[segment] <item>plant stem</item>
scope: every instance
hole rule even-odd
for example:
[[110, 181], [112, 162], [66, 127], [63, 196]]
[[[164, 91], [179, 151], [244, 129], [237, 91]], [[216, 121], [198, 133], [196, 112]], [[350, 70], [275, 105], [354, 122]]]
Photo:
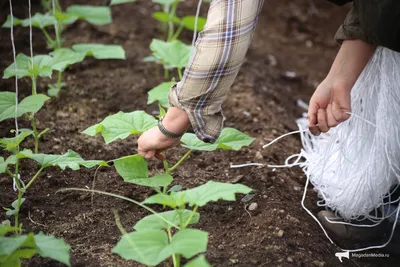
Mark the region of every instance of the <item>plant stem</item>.
[[31, 78], [32, 82], [32, 95], [36, 95], [37, 93], [36, 86], [36, 82], [37, 78], [34, 74]]
[[43, 28], [42, 30], [49, 44], [51, 44], [53, 46], [55, 42], [51, 37], [47, 31], [45, 31], [47, 30]]
[[177, 68], [180, 81], [181, 80], [182, 80], [183, 77], [181, 68]]
[[191, 154], [193, 150], [190, 149], [174, 166], [169, 169], [169, 172], [172, 172], [173, 171]]
[[34, 131], [33, 136], [35, 140], [34, 152], [38, 154], [39, 137], [40, 139], [39, 134], [37, 130], [35, 119], [35, 113], [32, 113], [31, 116], [31, 123], [33, 130]]
[[196, 205], [192, 211], [191, 215], [189, 217], [183, 226], [182, 224], [180, 225], [182, 228], [183, 229], [187, 227], [187, 224], [188, 226], [190, 222], [196, 212], [198, 208], [198, 205]]
[[165, 68], [164, 69], [164, 77], [165, 79], [169, 79], [169, 70]]
[[[172, 254], [173, 264], [174, 267], [180, 267], [180, 259], [178, 259], [178, 255], [174, 254]], [[167, 228], [167, 231], [170, 244], [172, 241], [172, 239], [171, 228]]]
[[29, 182], [23, 189], [23, 191], [26, 191], [33, 183], [39, 176], [41, 172], [42, 172], [45, 167], [42, 166], [33, 177]]
[[173, 36], [174, 36], [174, 30], [173, 17], [175, 16], [178, 3], [180, 2], [178, 1], [172, 5], [172, 6], [171, 10], [169, 14], [168, 29], [168, 37], [167, 41], [171, 41]]
[[18, 196], [17, 205], [15, 209], [16, 211], [15, 216], [14, 214], [15, 221], [14, 221], [16, 229], [15, 234], [18, 235], [20, 234], [19, 219], [19, 213], [22, 200], [22, 190], [18, 189], [20, 188], [20, 183], [18, 175], [19, 164], [19, 160], [17, 158], [17, 161], [15, 165], [15, 174], [13, 178], [17, 186], [18, 190]]
[[178, 39], [178, 37], [179, 37], [181, 33], [184, 28], [184, 24], [182, 22], [179, 26], [179, 27], [175, 33], [172, 37], [170, 41], [172, 41]]

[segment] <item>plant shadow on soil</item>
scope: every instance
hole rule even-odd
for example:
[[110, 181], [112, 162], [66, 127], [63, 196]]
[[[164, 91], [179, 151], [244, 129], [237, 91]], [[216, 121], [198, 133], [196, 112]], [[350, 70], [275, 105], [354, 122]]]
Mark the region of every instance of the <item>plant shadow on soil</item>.
[[[300, 169], [271, 169], [256, 167], [230, 169], [230, 163], [239, 164], [250, 161], [280, 164], [289, 156], [300, 151], [299, 136], [290, 136], [264, 151], [262, 145], [283, 134], [296, 129], [295, 120], [305, 111], [295, 105], [298, 98], [307, 102], [313, 91], [326, 74], [338, 48], [332, 37], [348, 11], [346, 7], [341, 8], [324, 1], [284, 1], [266, 1], [254, 39], [243, 67], [224, 106], [224, 113], [227, 119], [225, 126], [234, 127], [256, 138], [251, 147], [235, 152], [194, 153], [175, 173], [175, 183], [187, 188], [202, 184], [211, 179], [224, 182], [240, 182], [255, 189], [255, 197], [250, 201], [258, 203], [258, 209], [248, 212], [239, 195], [238, 201], [213, 203], [201, 209], [200, 228], [210, 233], [207, 260], [215, 266], [340, 266], [339, 260], [333, 255], [340, 250], [328, 241], [316, 223], [300, 206], [305, 178]], [[143, 109], [150, 113], [157, 111], [157, 106], [147, 106], [147, 91], [163, 81], [162, 68], [151, 63], [143, 63], [142, 59], [150, 53], [148, 47], [152, 38], [161, 38], [161, 33], [150, 16], [155, 7], [149, 0], [113, 7], [113, 24], [104, 26], [92, 26], [84, 22], [78, 22], [65, 31], [66, 46], [86, 42], [123, 45], [127, 54], [127, 61], [97, 61], [89, 59], [68, 69], [63, 76], [68, 85], [62, 92], [59, 99], [52, 99], [38, 114], [38, 128], [43, 129], [47, 127], [52, 129], [42, 140], [40, 148], [43, 153], [63, 153], [72, 148], [86, 159], [101, 159], [108, 160], [135, 153], [136, 138], [116, 142], [106, 146], [100, 137], [94, 138], [83, 135], [81, 131], [113, 113]], [[92, 206], [90, 193], [56, 193], [60, 188], [75, 187], [90, 187], [96, 170], [62, 171], [55, 168], [44, 172], [27, 194], [21, 213], [26, 231], [43, 232], [65, 239], [71, 246], [72, 265], [77, 267], [120, 266], [140, 266], [134, 262], [127, 262], [110, 252], [121, 236], [115, 224], [111, 208], [118, 208], [124, 227], [129, 230], [141, 218], [148, 214], [140, 208], [117, 199], [96, 195]], [[112, 168], [100, 168], [96, 180], [96, 189], [106, 191], [141, 200], [152, 194], [152, 190], [124, 183]], [[0, 29], [0, 69], [4, 69], [12, 60], [9, 30]], [[387, 259], [344, 259], [343, 266], [395, 266], [396, 259], [394, 255]], [[0, 206], [8, 206], [16, 197], [9, 177], [0, 176]], [[29, 32], [23, 28], [16, 28], [15, 34], [17, 51], [29, 54]], [[35, 54], [46, 53], [46, 46], [40, 32], [35, 30], [33, 36]], [[36, 257], [24, 264], [28, 266], [62, 266], [52, 261]], [[310, 186], [306, 204], [315, 214], [317, 197]], [[38, 169], [35, 164], [24, 161], [22, 177], [29, 177]], [[173, 148], [166, 154], [172, 163], [186, 151], [182, 148]], [[195, 2], [183, 2], [181, 12], [191, 14], [195, 13]], [[13, 127], [13, 121], [2, 122], [0, 136], [6, 136]], [[0, 91], [13, 90], [13, 80], [1, 80]], [[30, 92], [29, 80], [19, 82], [22, 97]], [[79, 1], [65, 0], [63, 5], [95, 3], [99, 1]], [[152, 170], [162, 170], [162, 163], [155, 161], [150, 163]], [[22, 7], [16, 11], [16, 16], [25, 17], [28, 11]], [[49, 80], [40, 80], [39, 89], [44, 91]], [[294, 71], [297, 77], [291, 78], [285, 75], [285, 71]], [[7, 12], [1, 12], [0, 23], [4, 22]], [[184, 35], [185, 42], [190, 42], [191, 32]], [[20, 124], [24, 127], [30, 126], [21, 119]], [[162, 266], [172, 266], [170, 261]], [[37, 4], [33, 10], [41, 10]]]

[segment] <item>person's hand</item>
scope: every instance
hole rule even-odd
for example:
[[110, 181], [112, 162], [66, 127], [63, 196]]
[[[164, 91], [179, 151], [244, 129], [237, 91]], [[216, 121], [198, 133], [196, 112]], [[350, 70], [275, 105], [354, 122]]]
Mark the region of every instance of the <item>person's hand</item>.
[[309, 116], [309, 129], [312, 134], [318, 135], [322, 132], [327, 132], [331, 128], [348, 119], [351, 116], [347, 113], [351, 111], [351, 104], [350, 95], [352, 86], [346, 83], [338, 82], [335, 83], [332, 79], [327, 78], [318, 86], [311, 99], [309, 105], [308, 118]]
[[155, 157], [161, 160], [165, 160], [164, 155], [160, 154], [164, 151], [179, 144], [180, 139], [174, 138], [170, 138], [166, 136], [160, 131], [158, 127], [154, 127], [149, 130], [145, 132], [139, 137], [138, 142], [138, 150], [139, 154], [143, 156], [147, 159], [151, 159]]
[[343, 43], [332, 65], [330, 72], [326, 78], [317, 88], [310, 101], [308, 114], [309, 120], [309, 129], [312, 134], [318, 135], [322, 132], [327, 132], [331, 128], [346, 120], [350, 117], [349, 113], [351, 110], [351, 90], [364, 68], [375, 51], [376, 47], [361, 40], [346, 40]]
[[[180, 143], [180, 138], [171, 138], [166, 136], [161, 132], [157, 126], [145, 132], [139, 137], [138, 142], [138, 153], [143, 156], [147, 159], [151, 159], [155, 157], [161, 160], [165, 159], [164, 155], [162, 155], [162, 152]], [[185, 132], [190, 124], [188, 116], [185, 111], [175, 107], [170, 107], [168, 111], [163, 120], [163, 126], [169, 131], [173, 133], [180, 134]]]

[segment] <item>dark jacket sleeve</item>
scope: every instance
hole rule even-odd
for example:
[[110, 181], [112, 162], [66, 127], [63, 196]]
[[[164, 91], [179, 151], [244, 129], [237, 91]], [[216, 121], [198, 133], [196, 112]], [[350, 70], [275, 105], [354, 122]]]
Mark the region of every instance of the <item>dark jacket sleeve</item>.
[[339, 28], [335, 36], [335, 40], [340, 44], [345, 40], [353, 40], [357, 39], [362, 40], [366, 42], [368, 42], [368, 40], [364, 32], [360, 22], [357, 6], [354, 3], [344, 22]]
[[340, 5], [341, 6], [345, 4], [354, 1], [352, 0], [328, 0], [328, 1], [333, 3], [337, 5]]

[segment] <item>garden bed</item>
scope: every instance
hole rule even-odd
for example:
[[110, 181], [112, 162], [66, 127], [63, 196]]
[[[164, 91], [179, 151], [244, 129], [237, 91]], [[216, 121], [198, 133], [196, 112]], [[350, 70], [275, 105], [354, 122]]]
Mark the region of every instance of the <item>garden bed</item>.
[[[295, 105], [298, 98], [307, 102], [314, 89], [326, 74], [338, 48], [332, 37], [348, 10], [319, 1], [316, 6], [309, 4], [314, 1], [266, 1], [254, 39], [243, 67], [224, 106], [224, 113], [227, 119], [225, 126], [237, 128], [256, 139], [250, 147], [236, 151], [195, 152], [175, 173], [173, 182], [188, 189], [211, 180], [245, 184], [255, 190], [255, 197], [249, 202], [224, 202], [213, 203], [201, 209], [200, 229], [210, 232], [207, 259], [214, 266], [339, 266], [338, 259], [333, 255], [340, 250], [328, 241], [316, 223], [300, 206], [305, 178], [298, 168], [273, 170], [265, 167], [230, 168], [230, 164], [253, 162], [280, 164], [290, 155], [299, 151], [300, 143], [297, 136], [291, 136], [263, 151], [262, 145], [283, 134], [296, 129], [295, 120], [305, 111]], [[40, 142], [42, 153], [65, 153], [68, 148], [78, 152], [83, 158], [109, 160], [135, 153], [137, 146], [136, 137], [105, 146], [101, 138], [82, 135], [82, 131], [111, 114], [121, 111], [146, 110], [150, 115], [159, 110], [157, 105], [147, 106], [147, 91], [164, 81], [162, 67], [151, 63], [143, 63], [142, 59], [150, 54], [149, 45], [153, 38], [162, 35], [150, 15], [155, 6], [148, 1], [140, 1], [136, 3], [113, 7], [113, 24], [94, 27], [82, 21], [68, 28], [64, 37], [67, 45], [86, 42], [123, 45], [128, 60], [86, 61], [69, 68], [63, 75], [68, 85], [57, 98], [52, 98], [37, 115], [38, 129], [52, 128]], [[136, 263], [126, 261], [110, 251], [122, 236], [116, 226], [112, 209], [118, 209], [124, 229], [129, 229], [147, 213], [139, 207], [117, 199], [96, 195], [92, 206], [90, 193], [55, 193], [59, 189], [68, 187], [91, 188], [96, 169], [83, 169], [77, 172], [59, 170], [54, 168], [41, 175], [36, 183], [31, 187], [21, 211], [24, 228], [35, 233], [41, 231], [65, 239], [71, 246], [71, 264], [76, 267], [121, 266], [140, 266]], [[117, 173], [107, 168], [100, 168], [96, 178], [95, 188], [140, 200], [154, 194], [153, 190], [125, 183]], [[0, 29], [0, 69], [7, 67], [12, 61], [8, 29]], [[3, 174], [0, 178], [0, 206], [6, 207], [15, 199], [16, 193], [12, 191], [12, 180]], [[18, 52], [29, 53], [29, 32], [23, 28], [16, 28], [15, 37]], [[380, 260], [353, 259], [345, 266], [388, 266], [395, 258]], [[48, 52], [40, 31], [34, 30], [34, 50], [36, 54]], [[51, 260], [34, 257], [25, 266], [63, 266]], [[9, 130], [13, 128], [13, 120], [1, 122], [0, 136], [10, 136]], [[174, 163], [184, 151], [182, 147], [168, 150], [167, 157]], [[312, 211], [317, 212], [316, 197], [309, 187], [310, 198], [305, 202]], [[0, 91], [13, 91], [13, 80], [1, 80]], [[34, 174], [38, 167], [32, 163], [23, 169], [22, 177]], [[20, 84], [22, 96], [30, 94], [30, 82], [23, 80]], [[191, 1], [182, 4], [184, 10], [193, 15], [195, 4]], [[95, 3], [99, 1], [68, 1], [63, 5]], [[155, 160], [150, 163], [152, 169], [162, 169], [162, 162]], [[40, 92], [46, 86], [48, 80], [41, 79], [38, 86]], [[258, 203], [254, 211], [247, 210], [249, 203]], [[191, 36], [190, 31], [182, 37], [189, 43]], [[0, 24], [4, 22], [6, 12], [0, 15]], [[287, 71], [295, 72], [295, 76], [287, 75]]]

